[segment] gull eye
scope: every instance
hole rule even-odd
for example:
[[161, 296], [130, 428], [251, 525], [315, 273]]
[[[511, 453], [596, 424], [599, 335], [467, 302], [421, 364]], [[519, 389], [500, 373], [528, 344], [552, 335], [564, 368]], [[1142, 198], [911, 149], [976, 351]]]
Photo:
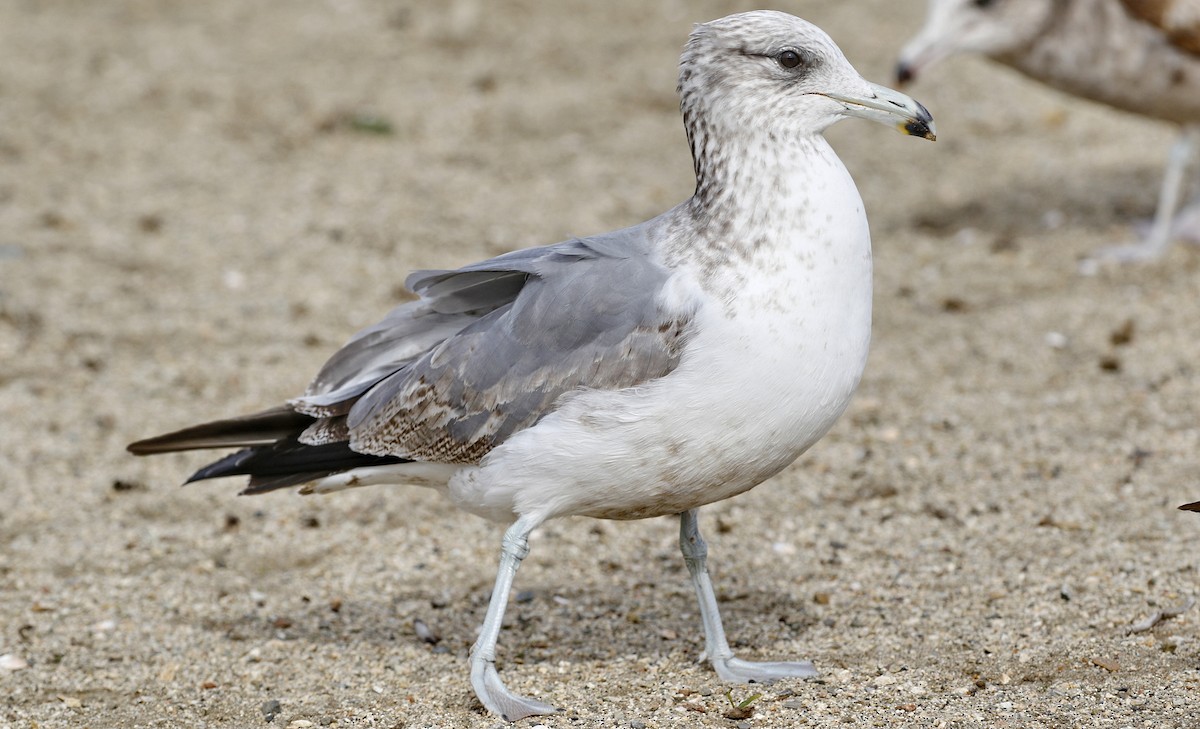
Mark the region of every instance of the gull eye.
[[974, 6], [978, 8], [985, 9], [995, 4], [993, 0], [973, 0]]
[[793, 69], [801, 65], [803, 59], [800, 54], [792, 50], [785, 50], [778, 55], [777, 60], [780, 65], [787, 69]]

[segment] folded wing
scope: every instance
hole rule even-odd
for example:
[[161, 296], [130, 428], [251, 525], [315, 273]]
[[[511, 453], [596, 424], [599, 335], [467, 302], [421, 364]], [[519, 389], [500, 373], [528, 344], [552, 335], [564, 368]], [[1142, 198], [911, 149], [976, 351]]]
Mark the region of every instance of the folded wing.
[[140, 455], [198, 448], [244, 447], [239, 451], [199, 470], [190, 481], [249, 473], [251, 493], [292, 485], [361, 467], [417, 461], [472, 464], [504, 440], [550, 413], [559, 397], [582, 388], [615, 389], [631, 387], [668, 374], [679, 364], [693, 312], [686, 306], [666, 305], [662, 294], [670, 273], [652, 258], [644, 225], [605, 235], [516, 252], [451, 271], [420, 271], [405, 282], [421, 298], [397, 307], [380, 322], [359, 332], [327, 361], [304, 394], [286, 406], [243, 417], [203, 424], [131, 445], [129, 450]]
[[[473, 463], [512, 434], [539, 421], [563, 394], [579, 388], [615, 389], [633, 386], [667, 374], [677, 366], [692, 312], [666, 310], [660, 296], [669, 272], [651, 259], [641, 226], [598, 238], [574, 240], [548, 247], [520, 251], [452, 271], [415, 272], [406, 283], [423, 298], [393, 312], [383, 323], [359, 335], [331, 359], [305, 396], [293, 402], [299, 410], [322, 418], [303, 438], [314, 444], [332, 438], [348, 438], [355, 452], [447, 463]], [[470, 323], [412, 358], [411, 317]]]

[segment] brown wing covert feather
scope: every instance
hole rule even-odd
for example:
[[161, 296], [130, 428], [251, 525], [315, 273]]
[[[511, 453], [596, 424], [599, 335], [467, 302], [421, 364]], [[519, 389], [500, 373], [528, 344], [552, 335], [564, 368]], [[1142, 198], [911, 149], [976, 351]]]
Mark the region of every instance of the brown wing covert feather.
[[1131, 15], [1161, 29], [1171, 43], [1186, 51], [1200, 55], [1200, 0], [1120, 0]]

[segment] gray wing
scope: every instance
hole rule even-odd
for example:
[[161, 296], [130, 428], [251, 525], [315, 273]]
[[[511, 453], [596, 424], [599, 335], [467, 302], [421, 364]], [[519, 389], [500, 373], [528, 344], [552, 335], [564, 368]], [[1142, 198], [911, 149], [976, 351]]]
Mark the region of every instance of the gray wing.
[[469, 463], [551, 411], [558, 396], [578, 388], [614, 389], [633, 386], [669, 373], [677, 366], [692, 312], [663, 310], [658, 296], [670, 272], [650, 259], [645, 224], [607, 235], [516, 252], [451, 271], [415, 272], [405, 283], [423, 298], [395, 309], [382, 322], [359, 333], [324, 366], [304, 397], [292, 402], [298, 410], [320, 417], [303, 438], [313, 444], [349, 438], [355, 451], [442, 462]]

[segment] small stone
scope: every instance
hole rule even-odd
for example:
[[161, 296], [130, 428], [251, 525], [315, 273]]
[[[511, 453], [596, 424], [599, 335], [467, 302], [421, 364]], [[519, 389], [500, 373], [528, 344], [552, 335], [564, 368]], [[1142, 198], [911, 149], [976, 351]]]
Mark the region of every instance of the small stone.
[[241, 271], [234, 269], [227, 269], [222, 274], [222, 281], [226, 288], [232, 291], [237, 291], [243, 289], [246, 284], [246, 275]]
[[630, 729], [646, 729], [646, 724], [639, 720], [633, 720], [629, 722]]
[[288, 725], [288, 729], [306, 729], [310, 727], [314, 726], [313, 722], [308, 720], [302, 719], [298, 719], [293, 721]]
[[282, 707], [281, 701], [272, 699], [264, 702], [261, 704], [260, 708], [267, 722], [272, 722], [277, 714], [281, 713]]
[[1114, 346], [1124, 346], [1129, 344], [1134, 338], [1135, 327], [1133, 319], [1128, 319], [1110, 333], [1110, 343]]
[[79, 698], [70, 696], [60, 695], [57, 697], [67, 708], [82, 708], [82, 702]]
[[413, 621], [414, 631], [418, 639], [423, 642], [432, 645], [436, 645], [441, 641], [441, 637], [436, 631], [431, 629], [422, 619], [418, 618]]
[[737, 729], [751, 729], [752, 726], [750, 722], [746, 721], [739, 721], [736, 725]]
[[24, 669], [30, 666], [24, 659], [12, 654], [4, 654], [0, 656], [0, 671], [15, 671]]
[[1046, 345], [1054, 349], [1065, 349], [1069, 343], [1068, 337], [1063, 333], [1055, 331], [1050, 331], [1045, 334], [1044, 340]]

